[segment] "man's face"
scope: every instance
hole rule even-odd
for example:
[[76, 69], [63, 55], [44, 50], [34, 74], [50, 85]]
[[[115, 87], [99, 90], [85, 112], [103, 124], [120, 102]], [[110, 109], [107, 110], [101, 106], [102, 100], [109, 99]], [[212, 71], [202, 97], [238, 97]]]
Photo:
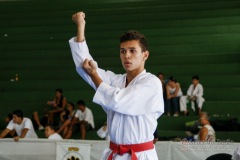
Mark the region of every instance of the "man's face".
[[147, 59], [149, 54], [148, 51], [142, 52], [140, 45], [138, 40], [130, 40], [132, 41], [127, 41], [120, 44], [120, 55], [121, 61], [123, 66], [127, 73], [128, 72], [134, 72], [132, 71], [140, 72], [144, 69], [144, 65], [146, 60]]
[[199, 118], [199, 121], [202, 126], [205, 125], [206, 121], [206, 117], [203, 116]]
[[158, 77], [162, 82], [164, 79], [164, 75], [160, 74], [159, 73]]
[[195, 87], [199, 82], [200, 81], [196, 79], [192, 79], [192, 83]]
[[45, 135], [47, 138], [51, 135], [52, 135], [54, 131], [48, 126], [46, 127], [45, 128]]
[[13, 114], [13, 122], [19, 124], [21, 124], [22, 120], [22, 118], [17, 116], [18, 115]]
[[82, 105], [78, 105], [79, 111], [80, 109], [83, 113], [84, 111], [85, 107]]

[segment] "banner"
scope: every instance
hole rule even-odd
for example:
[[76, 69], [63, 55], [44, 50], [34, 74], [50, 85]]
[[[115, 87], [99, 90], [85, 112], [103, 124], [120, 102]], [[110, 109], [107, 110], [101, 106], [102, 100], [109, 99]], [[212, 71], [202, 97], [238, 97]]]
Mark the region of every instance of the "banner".
[[90, 160], [90, 155], [91, 145], [89, 144], [73, 143], [69, 143], [59, 142], [58, 144], [57, 142], [56, 155], [56, 160]]

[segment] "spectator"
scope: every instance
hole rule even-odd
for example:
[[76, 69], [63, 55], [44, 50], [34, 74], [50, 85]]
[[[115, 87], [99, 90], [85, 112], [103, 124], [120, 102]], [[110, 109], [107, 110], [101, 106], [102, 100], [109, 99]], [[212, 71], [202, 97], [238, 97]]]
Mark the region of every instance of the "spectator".
[[[11, 121], [13, 117], [12, 113], [9, 113], [5, 118], [5, 121], [7, 125], [10, 121]], [[6, 138], [14, 138], [12, 137], [16, 136], [15, 131], [13, 130], [9, 132], [5, 137]]]
[[51, 108], [49, 109], [45, 109], [44, 112], [44, 116], [40, 119], [37, 111], [34, 111], [32, 117], [34, 128], [40, 130], [44, 130], [44, 126], [47, 124], [58, 125], [56, 121], [55, 122], [53, 118], [55, 114], [55, 118], [59, 118], [61, 112], [63, 112], [67, 103], [67, 101], [66, 97], [63, 96], [63, 90], [59, 88], [55, 90], [55, 99], [54, 97], [53, 101], [47, 101], [47, 105], [51, 106]]
[[16, 110], [12, 112], [13, 118], [9, 123], [6, 128], [0, 135], [0, 139], [5, 137], [10, 131], [16, 132], [17, 136], [14, 137], [14, 140], [17, 141], [21, 138], [38, 138], [35, 132], [33, 127], [32, 122], [29, 118], [23, 117], [23, 112], [20, 110]]
[[53, 116], [57, 115], [59, 116], [62, 111], [64, 111], [65, 108], [67, 104], [67, 100], [66, 97], [63, 96], [63, 90], [59, 88], [55, 90], [55, 99], [54, 97], [53, 101], [47, 101], [47, 103], [48, 105], [54, 107], [49, 111], [48, 112], [48, 124], [50, 124], [54, 125], [54, 123]]
[[62, 112], [60, 116], [62, 124], [60, 128], [57, 132], [57, 133], [61, 133], [63, 130], [63, 138], [65, 138], [66, 134], [71, 123], [75, 115], [77, 110], [74, 110], [75, 107], [73, 103], [72, 102], [68, 102], [67, 106], [67, 110]]
[[167, 96], [166, 92], [166, 88], [167, 80], [165, 80], [165, 78], [163, 77], [165, 77], [164, 73], [160, 72], [159, 73], [158, 71], [157, 76], [161, 82], [162, 84], [163, 97], [164, 101], [164, 110], [167, 110], [165, 103], [166, 103]]
[[205, 112], [201, 112], [199, 118], [200, 116], [199, 120], [202, 127], [201, 128], [198, 134], [198, 140], [201, 141], [205, 142], [206, 141], [211, 142], [215, 142], [216, 138], [215, 133], [215, 131], [211, 125], [209, 121], [209, 117], [207, 113]]
[[48, 139], [61, 140], [62, 140], [62, 137], [57, 133], [55, 131], [54, 127], [49, 125], [46, 125], [45, 128], [45, 135]]
[[187, 109], [187, 104], [190, 100], [191, 104], [191, 108], [195, 111], [195, 102], [197, 103], [198, 107], [198, 114], [200, 114], [202, 109], [202, 106], [205, 100], [203, 97], [203, 87], [199, 82], [199, 76], [196, 75], [192, 77], [192, 83], [189, 87], [186, 96], [182, 96], [180, 99], [180, 109], [183, 113], [184, 111], [184, 115], [188, 115], [189, 113]]
[[79, 124], [81, 133], [81, 139], [85, 139], [86, 135], [86, 131], [94, 129], [95, 125], [94, 124], [94, 120], [93, 116], [92, 111], [88, 108], [83, 100], [79, 100], [77, 103], [78, 107], [78, 111], [77, 111], [73, 120], [66, 136], [66, 139], [70, 138], [72, 134], [73, 126], [75, 124]]
[[168, 116], [170, 116], [171, 112], [171, 104], [173, 105], [174, 111], [174, 115], [172, 115], [176, 117], [179, 116], [179, 97], [183, 95], [180, 84], [177, 82], [176, 78], [171, 76], [170, 78], [169, 76], [168, 82], [166, 86], [167, 99], [166, 100], [166, 111]]
[[48, 123], [48, 114], [45, 112], [44, 111], [44, 115], [41, 119], [40, 121], [38, 113], [37, 111], [34, 111], [32, 115], [32, 120], [35, 131], [36, 129], [40, 130], [44, 130], [44, 126]]
[[13, 117], [12, 113], [9, 113], [5, 118], [5, 122], [8, 123], [13, 119]]

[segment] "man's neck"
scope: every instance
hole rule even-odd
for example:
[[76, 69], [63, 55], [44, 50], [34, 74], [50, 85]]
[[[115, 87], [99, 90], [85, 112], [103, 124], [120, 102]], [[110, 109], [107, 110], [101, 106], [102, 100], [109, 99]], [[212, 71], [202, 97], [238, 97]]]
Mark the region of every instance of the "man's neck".
[[130, 82], [136, 77], [144, 71], [144, 69], [140, 70], [142, 71], [137, 71], [133, 72], [135, 71], [127, 72], [126, 75], [126, 82], [125, 87], [127, 87]]

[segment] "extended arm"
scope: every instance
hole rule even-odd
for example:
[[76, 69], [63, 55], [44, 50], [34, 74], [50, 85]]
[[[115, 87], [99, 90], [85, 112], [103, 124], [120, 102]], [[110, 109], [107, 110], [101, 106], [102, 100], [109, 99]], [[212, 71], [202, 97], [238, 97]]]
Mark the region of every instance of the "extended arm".
[[24, 128], [22, 131], [21, 135], [19, 136], [14, 137], [15, 142], [16, 141], [19, 141], [20, 138], [24, 138], [29, 130], [28, 128]]
[[[85, 59], [82, 68], [83, 66], [83, 68], [87, 74], [88, 74], [95, 85], [96, 89], [102, 83], [102, 79], [99, 76], [97, 72], [97, 66], [94, 62], [93, 60]], [[83, 42], [85, 39], [85, 23], [86, 25], [85, 18], [85, 13], [81, 12], [77, 12], [79, 13], [75, 13], [72, 17], [72, 20], [76, 23], [77, 27], [77, 35], [76, 42]]]
[[10, 130], [6, 128], [5, 131], [4, 129], [0, 135], [0, 139], [5, 137], [10, 131]]

